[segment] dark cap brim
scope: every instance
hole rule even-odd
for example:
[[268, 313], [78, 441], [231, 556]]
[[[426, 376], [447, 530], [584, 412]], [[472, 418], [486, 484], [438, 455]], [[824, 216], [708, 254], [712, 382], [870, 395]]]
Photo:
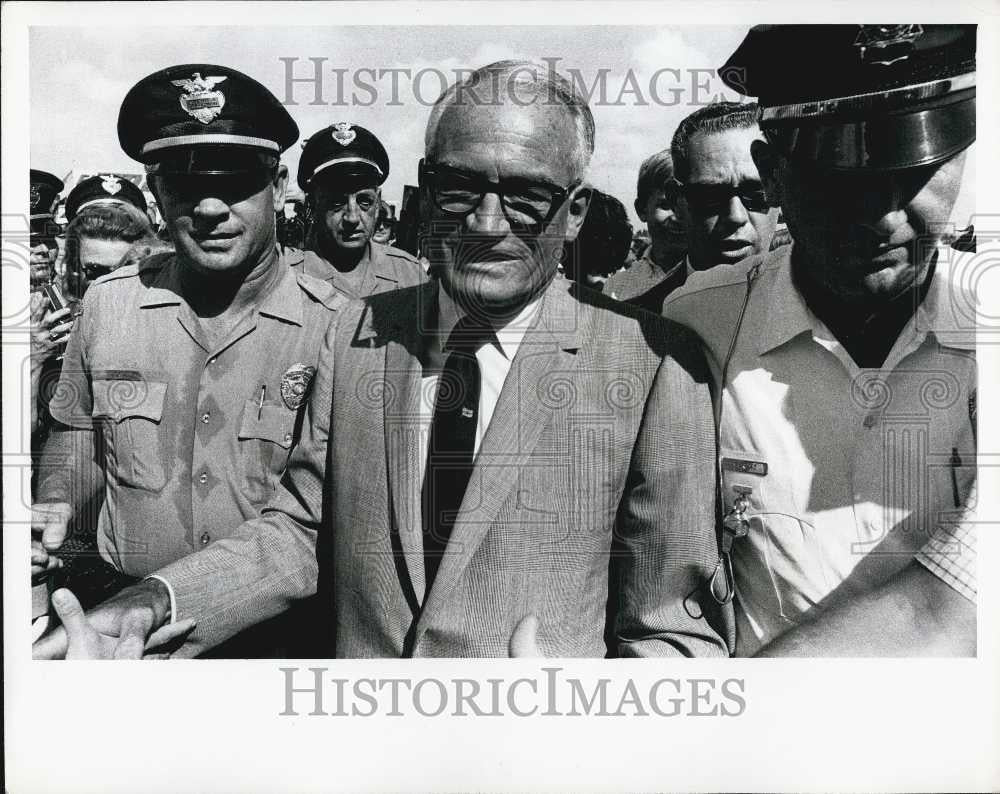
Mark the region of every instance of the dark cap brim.
[[218, 175], [251, 173], [267, 170], [276, 166], [278, 162], [277, 153], [272, 154], [255, 148], [235, 146], [197, 145], [160, 151], [155, 162], [148, 164], [147, 171], [159, 175]]
[[807, 121], [797, 120], [785, 123], [762, 123], [766, 138], [791, 160], [811, 163], [824, 169], [835, 170], [891, 171], [936, 164], [952, 157], [971, 145], [976, 136], [976, 115], [974, 89], [969, 95], [956, 101], [934, 104], [915, 110], [847, 120], [832, 118]]

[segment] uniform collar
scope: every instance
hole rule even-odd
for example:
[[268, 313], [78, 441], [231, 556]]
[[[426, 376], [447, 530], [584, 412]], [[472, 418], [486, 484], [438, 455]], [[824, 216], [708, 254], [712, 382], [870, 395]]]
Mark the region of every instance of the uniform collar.
[[[394, 265], [390, 257], [385, 254], [386, 246], [369, 240], [363, 255], [356, 266], [355, 272], [365, 273], [365, 279], [369, 278], [369, 274], [396, 283], [399, 279]], [[319, 252], [314, 250], [304, 251], [304, 272], [312, 276], [332, 282], [337, 279], [339, 272], [332, 263]]]
[[[303, 325], [303, 311], [295, 272], [289, 267], [285, 266], [285, 259], [278, 253], [278, 259], [273, 266], [278, 268], [278, 278], [264, 297], [258, 300], [256, 312], [300, 325]], [[141, 308], [151, 308], [164, 306], [188, 304], [184, 298], [181, 285], [178, 258], [173, 254], [159, 271], [140, 304]]]
[[[975, 336], [976, 304], [974, 295], [963, 287], [953, 276], [955, 269], [952, 260], [961, 256], [958, 251], [942, 249], [928, 292], [899, 336], [932, 333], [940, 344], [964, 350], [975, 350]], [[833, 340], [832, 335], [823, 322], [810, 310], [792, 279], [791, 257], [794, 244], [779, 247], [764, 257], [761, 278], [764, 282], [757, 289], [767, 289], [767, 297], [763, 304], [766, 308], [766, 318], [761, 329], [758, 353], [763, 354], [808, 331], [818, 338]]]

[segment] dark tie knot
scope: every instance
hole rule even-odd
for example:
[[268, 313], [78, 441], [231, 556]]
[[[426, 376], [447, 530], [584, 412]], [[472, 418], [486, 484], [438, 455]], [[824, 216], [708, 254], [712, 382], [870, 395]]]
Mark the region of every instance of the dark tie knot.
[[494, 341], [496, 337], [493, 327], [487, 322], [467, 314], [459, 320], [450, 334], [444, 349], [447, 353], [453, 351], [459, 352], [474, 353], [481, 347]]

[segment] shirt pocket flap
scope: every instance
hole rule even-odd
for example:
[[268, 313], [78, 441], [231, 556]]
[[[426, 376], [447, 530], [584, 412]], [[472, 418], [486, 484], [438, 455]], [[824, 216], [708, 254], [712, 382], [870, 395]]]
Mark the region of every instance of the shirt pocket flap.
[[242, 420], [238, 436], [240, 440], [253, 439], [268, 440], [287, 450], [292, 444], [297, 412], [282, 405], [265, 403], [261, 406], [257, 400], [246, 400]]
[[159, 423], [162, 418], [167, 387], [167, 383], [140, 379], [96, 379], [92, 382], [93, 394], [93, 417], [112, 420], [119, 423], [128, 418], [143, 418]]

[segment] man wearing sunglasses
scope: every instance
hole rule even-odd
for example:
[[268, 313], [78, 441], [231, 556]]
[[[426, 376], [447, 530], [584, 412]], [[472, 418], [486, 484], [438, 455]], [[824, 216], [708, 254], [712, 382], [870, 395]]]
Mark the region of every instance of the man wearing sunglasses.
[[[717, 557], [714, 530], [712, 419], [704, 359], [693, 336], [660, 318], [559, 279], [560, 250], [580, 230], [591, 194], [584, 178], [595, 140], [591, 110], [567, 80], [544, 65], [502, 61], [477, 70], [444, 93], [431, 111], [419, 181], [431, 238], [426, 250], [437, 279], [421, 286], [374, 295], [347, 306], [328, 335], [300, 444], [268, 510], [225, 544], [216, 544], [157, 573], [172, 589], [175, 618], [198, 621], [183, 654], [216, 644], [246, 625], [275, 614], [319, 587], [330, 604], [323, 624], [334, 629], [331, 653], [339, 657], [464, 656], [494, 657], [537, 652], [556, 656], [725, 655], [727, 630], [705, 587]], [[125, 626], [136, 647], [166, 614], [163, 595], [144, 624], [120, 610], [103, 610], [91, 617], [112, 632]]]
[[338, 122], [315, 133], [306, 142], [298, 168], [298, 183], [306, 195], [314, 222], [307, 241], [307, 251], [299, 253], [290, 252], [289, 262], [304, 272], [325, 281], [347, 298], [359, 298], [389, 290], [416, 285], [426, 281], [424, 270], [416, 259], [406, 252], [372, 239], [381, 218], [381, 187], [389, 173], [389, 158], [383, 145], [375, 135], [363, 127], [346, 122]]
[[752, 142], [760, 137], [756, 122], [756, 103], [745, 104], [719, 102], [697, 110], [682, 121], [672, 138], [671, 149], [675, 172], [674, 178], [668, 185], [678, 217], [686, 230], [688, 247], [685, 269], [687, 274], [723, 264], [733, 264], [749, 256], [767, 251], [777, 223], [777, 209], [771, 207], [765, 195], [759, 174], [750, 152]]
[[720, 464], [726, 535], [735, 582], [738, 654], [841, 656], [975, 655], [975, 498], [976, 298], [956, 274], [973, 272], [947, 240], [968, 149], [975, 141], [975, 25], [778, 25], [753, 28], [720, 73], [732, 88], [760, 98], [763, 139], [751, 150], [770, 198], [782, 207], [794, 242], [731, 267], [696, 275], [666, 301], [664, 313], [696, 330], [705, 343], [721, 398]]
[[[225, 540], [265, 505], [299, 436], [305, 402], [322, 339], [342, 300], [329, 285], [290, 268], [277, 252], [274, 212], [282, 207], [287, 171], [278, 158], [298, 137], [297, 127], [282, 105], [264, 86], [235, 70], [209, 63], [166, 68], [139, 81], [124, 98], [117, 127], [123, 150], [144, 165], [176, 251], [160, 253], [110, 273], [91, 285], [83, 300], [83, 312], [71, 336], [51, 414], [61, 425], [46, 448], [33, 523], [32, 575], [41, 578], [56, 574], [73, 509], [87, 495], [78, 493], [78, 471], [91, 465], [95, 447], [101, 441], [104, 499], [97, 527], [97, 543], [103, 566], [96, 581], [66, 583], [91, 602], [186, 555]], [[232, 656], [274, 656], [282, 638], [263, 630], [220, 652]], [[164, 588], [148, 578], [118, 594], [119, 603], [132, 603]], [[64, 613], [70, 595], [63, 589], [52, 601]]]

